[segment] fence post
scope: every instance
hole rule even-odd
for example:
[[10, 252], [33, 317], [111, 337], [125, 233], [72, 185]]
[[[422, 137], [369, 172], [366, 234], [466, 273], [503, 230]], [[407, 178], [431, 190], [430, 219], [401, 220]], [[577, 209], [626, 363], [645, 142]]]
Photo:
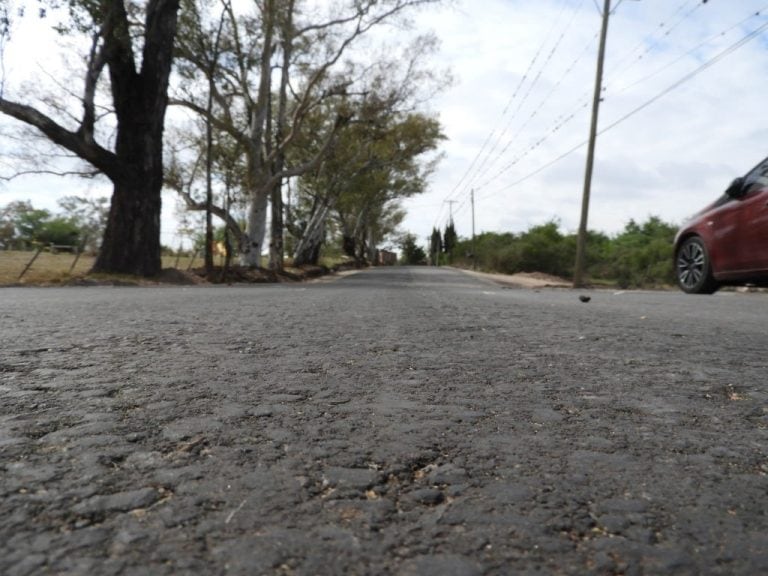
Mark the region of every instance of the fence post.
[[21, 273], [18, 278], [18, 280], [21, 280], [25, 274], [29, 269], [40, 254], [44, 249], [46, 247], [43, 245], [41, 245]]
[[198, 256], [199, 250], [200, 249], [196, 249], [194, 252], [190, 261], [187, 268], [187, 271], [190, 271], [197, 256]]

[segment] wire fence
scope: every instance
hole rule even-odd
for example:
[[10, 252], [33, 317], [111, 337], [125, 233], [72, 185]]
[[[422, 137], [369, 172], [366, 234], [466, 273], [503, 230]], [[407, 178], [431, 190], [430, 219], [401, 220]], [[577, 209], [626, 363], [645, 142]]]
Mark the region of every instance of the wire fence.
[[[39, 244], [27, 250], [0, 250], [0, 285], [6, 284], [46, 282], [58, 282], [89, 273], [95, 262], [97, 255], [82, 250], [76, 246], [49, 244]], [[204, 265], [203, 256], [197, 252], [181, 252], [162, 256], [162, 267], [188, 271]], [[223, 264], [223, 256], [219, 264]]]

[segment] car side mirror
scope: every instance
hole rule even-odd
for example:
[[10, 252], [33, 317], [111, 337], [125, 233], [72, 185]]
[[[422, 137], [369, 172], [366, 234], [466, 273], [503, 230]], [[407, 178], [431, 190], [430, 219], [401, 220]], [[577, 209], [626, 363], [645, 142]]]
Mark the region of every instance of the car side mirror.
[[726, 190], [726, 195], [731, 198], [738, 198], [743, 196], [744, 190], [744, 182], [745, 182], [743, 177], [738, 177], [732, 181], [732, 182]]

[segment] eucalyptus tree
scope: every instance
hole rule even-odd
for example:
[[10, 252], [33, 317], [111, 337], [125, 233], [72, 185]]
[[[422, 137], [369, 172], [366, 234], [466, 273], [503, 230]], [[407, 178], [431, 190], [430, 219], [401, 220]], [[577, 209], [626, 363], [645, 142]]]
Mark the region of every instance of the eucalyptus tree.
[[344, 252], [357, 260], [369, 260], [377, 242], [394, 232], [404, 216], [398, 201], [425, 191], [428, 177], [439, 157], [428, 157], [436, 148], [443, 137], [438, 120], [421, 113], [397, 113], [391, 103], [369, 95], [354, 121], [340, 136], [331, 153], [317, 170], [300, 178], [297, 185], [299, 196], [290, 212], [291, 231], [296, 237], [294, 260], [296, 264], [315, 263], [319, 254], [320, 245], [325, 241], [328, 219], [333, 218], [335, 225], [341, 232]]
[[[58, 29], [82, 47], [80, 81], [73, 80], [70, 70], [48, 71], [64, 94], [50, 93], [39, 99], [3, 78], [0, 100], [0, 112], [38, 131], [47, 141], [85, 161], [98, 173], [105, 175], [113, 185], [109, 216], [94, 270], [152, 276], [161, 270], [160, 237], [161, 192], [163, 181], [163, 137], [169, 79], [171, 72], [180, 0], [41, 0], [25, 2], [18, 0], [17, 4], [40, 8], [40, 15], [62, 14]], [[78, 91], [79, 112], [62, 104]]]
[[[187, 211], [204, 213], [218, 217], [225, 226], [226, 238], [235, 238], [235, 245], [227, 254], [238, 251], [240, 246], [247, 244], [245, 222], [241, 215], [246, 212], [247, 168], [243, 160], [243, 149], [240, 143], [232, 138], [225, 132], [201, 121], [175, 125], [172, 129], [166, 147], [169, 158], [166, 168], [165, 179], [166, 186], [178, 193]], [[205, 240], [206, 247], [210, 248], [212, 241], [208, 236], [208, 227], [206, 221]]]
[[[421, 36], [378, 59], [368, 67], [362, 89], [348, 101], [354, 115], [320, 165], [297, 180], [297, 195], [289, 212], [289, 230], [295, 238], [294, 263], [315, 262], [326, 236], [325, 231], [330, 228], [341, 231], [344, 252], [360, 261], [366, 259], [366, 248], [372, 253], [377, 242], [393, 232], [403, 217], [398, 200], [422, 192], [426, 187], [427, 179], [439, 157], [432, 154], [443, 137], [438, 120], [421, 110], [425, 103], [450, 82], [450, 76], [431, 65], [430, 58], [436, 47], [434, 38]], [[332, 122], [330, 115], [320, 110], [311, 118], [309, 134], [323, 132], [322, 124]], [[320, 144], [309, 137], [293, 152], [311, 155]]]
[[395, 216], [400, 209], [398, 201], [420, 193], [426, 189], [428, 178], [440, 157], [424, 157], [434, 151], [443, 137], [437, 119], [419, 113], [411, 113], [400, 116], [396, 115], [381, 118], [380, 136], [368, 146], [368, 155], [357, 177], [350, 180], [344, 192], [335, 203], [335, 217], [342, 232], [342, 246], [345, 253], [357, 260], [369, 260], [377, 242], [396, 230], [391, 225], [399, 223]]
[[[351, 102], [356, 92], [358, 80], [351, 72], [361, 70], [344, 58], [362, 38], [377, 26], [402, 16], [412, 8], [436, 3], [440, 0], [341, 0], [320, 4], [299, 0], [255, 0], [250, 4], [240, 2], [237, 7], [250, 6], [249, 11], [239, 11], [230, 1], [221, 1], [227, 20], [221, 39], [222, 54], [217, 66], [216, 82], [212, 83], [215, 106], [208, 111], [202, 98], [201, 83], [190, 78], [181, 86], [173, 101], [203, 116], [219, 129], [225, 131], [243, 147], [247, 169], [246, 193], [249, 206], [247, 228], [240, 236], [241, 256], [244, 264], [258, 267], [265, 239], [268, 206], [272, 199], [272, 266], [282, 267], [282, 183], [315, 170], [328, 155], [340, 133], [353, 117]], [[205, 22], [183, 22], [188, 27], [179, 36], [179, 55], [204, 78], [207, 60], [201, 57], [200, 44], [189, 40], [201, 35]], [[329, 113], [332, 121], [323, 125], [323, 132], [311, 134], [316, 144], [313, 155], [291, 154], [299, 141], [306, 139], [307, 120], [320, 108]]]

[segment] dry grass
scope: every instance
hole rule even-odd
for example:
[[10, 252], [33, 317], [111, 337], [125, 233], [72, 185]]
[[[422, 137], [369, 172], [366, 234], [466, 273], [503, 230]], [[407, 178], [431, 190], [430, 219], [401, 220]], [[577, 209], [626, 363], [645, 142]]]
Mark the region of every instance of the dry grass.
[[[53, 254], [47, 251], [41, 253], [20, 280], [19, 276], [35, 255], [35, 251], [0, 251], [0, 285], [16, 284], [27, 285], [64, 283], [73, 278], [82, 277], [88, 273], [96, 260], [93, 256], [81, 255], [75, 267], [71, 269], [75, 259], [75, 255], [66, 253]], [[191, 266], [203, 266], [202, 258], [198, 257], [192, 262], [190, 257], [184, 256], [178, 259], [174, 256], [163, 256], [163, 268], [178, 268], [185, 271]]]
[[69, 273], [75, 259], [75, 255], [66, 253], [53, 254], [49, 252], [42, 252], [20, 280], [19, 277], [36, 253], [33, 251], [0, 251], [0, 284], [22, 284], [61, 283], [75, 276], [80, 276], [88, 272], [93, 264], [95, 258], [85, 255], [80, 257], [74, 269]]

